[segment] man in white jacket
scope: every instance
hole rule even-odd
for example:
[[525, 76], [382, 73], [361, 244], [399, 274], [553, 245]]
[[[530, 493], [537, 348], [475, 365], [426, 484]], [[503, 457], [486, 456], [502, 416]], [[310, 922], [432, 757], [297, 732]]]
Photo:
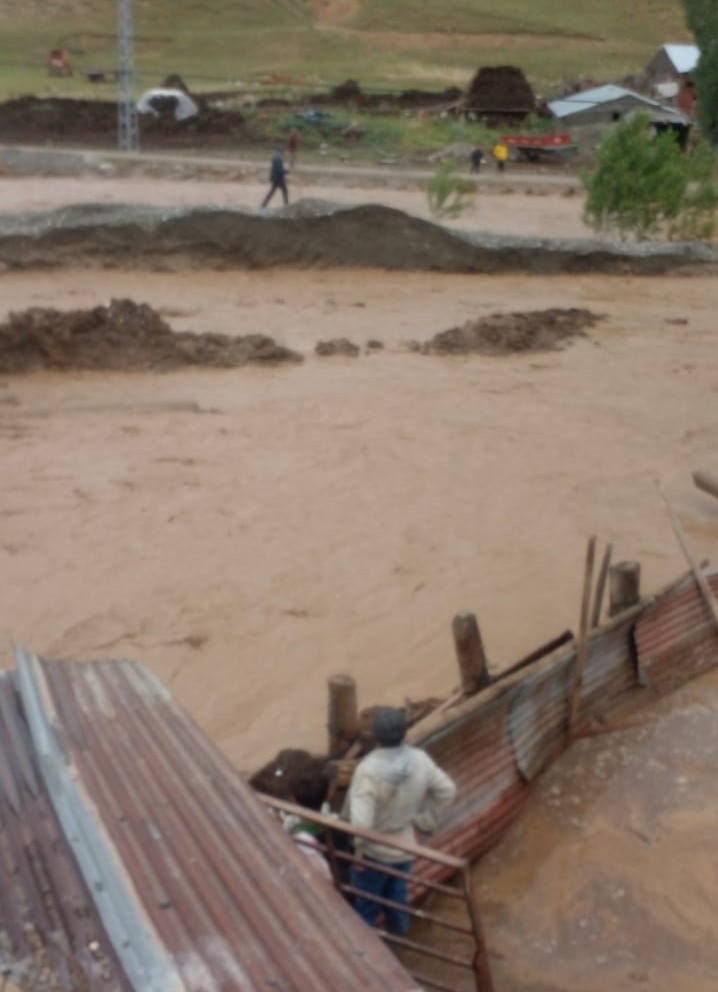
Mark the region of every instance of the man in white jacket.
[[[384, 706], [375, 715], [373, 731], [378, 746], [361, 761], [354, 772], [347, 799], [347, 812], [350, 823], [383, 833], [402, 841], [415, 843], [415, 826], [423, 832], [432, 832], [438, 828], [442, 813], [455, 797], [456, 785], [426, 752], [404, 743], [407, 726], [406, 715], [399, 709]], [[376, 925], [379, 914], [383, 909], [386, 927], [390, 933], [405, 936], [409, 929], [409, 916], [406, 912], [379, 904], [371, 897], [376, 896], [402, 906], [408, 903], [407, 879], [386, 873], [381, 866], [386, 865], [399, 872], [409, 872], [411, 865], [404, 852], [379, 843], [366, 842], [357, 837], [354, 852], [362, 858], [362, 863], [352, 866], [352, 886], [367, 894], [355, 898], [355, 907], [367, 924]]]

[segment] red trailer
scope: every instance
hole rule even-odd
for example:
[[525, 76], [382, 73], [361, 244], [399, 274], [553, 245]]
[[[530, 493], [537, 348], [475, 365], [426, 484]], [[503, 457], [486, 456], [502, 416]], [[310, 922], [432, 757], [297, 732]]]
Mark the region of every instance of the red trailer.
[[511, 134], [503, 135], [501, 141], [511, 149], [515, 149], [517, 158], [530, 161], [537, 161], [544, 157], [552, 157], [562, 154], [570, 154], [576, 151], [569, 132], [538, 134], [531, 135]]

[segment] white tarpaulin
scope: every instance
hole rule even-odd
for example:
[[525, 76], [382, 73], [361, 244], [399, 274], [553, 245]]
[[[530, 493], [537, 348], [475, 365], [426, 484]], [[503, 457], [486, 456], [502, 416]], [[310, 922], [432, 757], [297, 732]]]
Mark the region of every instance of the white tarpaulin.
[[159, 112], [153, 105], [153, 101], [158, 98], [163, 99], [172, 98], [176, 100], [174, 114], [176, 120], [185, 120], [198, 114], [198, 106], [182, 89], [156, 88], [147, 91], [139, 98], [136, 105], [139, 113], [149, 113], [159, 117]]

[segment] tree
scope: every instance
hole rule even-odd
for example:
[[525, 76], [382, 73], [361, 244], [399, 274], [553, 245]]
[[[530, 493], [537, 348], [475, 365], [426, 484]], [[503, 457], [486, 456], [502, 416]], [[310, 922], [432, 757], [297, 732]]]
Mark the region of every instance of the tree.
[[622, 120], [599, 146], [595, 171], [583, 180], [588, 191], [583, 217], [595, 231], [616, 231], [621, 238], [633, 237], [640, 239], [662, 236], [671, 239], [708, 239], [714, 230], [718, 193], [715, 177], [716, 157], [706, 143], [699, 143], [691, 155], [683, 153], [671, 129], [656, 134], [646, 113], [638, 113]]
[[693, 33], [701, 55], [693, 74], [697, 94], [699, 123], [704, 137], [714, 148], [718, 143], [718, 2], [714, 0], [682, 0], [687, 24]]

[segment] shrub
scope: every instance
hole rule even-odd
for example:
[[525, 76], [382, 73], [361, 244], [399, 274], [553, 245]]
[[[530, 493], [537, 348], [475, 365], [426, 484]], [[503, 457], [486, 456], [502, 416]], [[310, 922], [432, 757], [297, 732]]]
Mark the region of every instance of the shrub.
[[456, 174], [455, 166], [448, 161], [440, 164], [428, 183], [427, 190], [427, 197], [430, 210], [433, 216], [438, 219], [448, 219], [458, 217], [470, 206], [471, 197], [475, 190], [474, 182]]

